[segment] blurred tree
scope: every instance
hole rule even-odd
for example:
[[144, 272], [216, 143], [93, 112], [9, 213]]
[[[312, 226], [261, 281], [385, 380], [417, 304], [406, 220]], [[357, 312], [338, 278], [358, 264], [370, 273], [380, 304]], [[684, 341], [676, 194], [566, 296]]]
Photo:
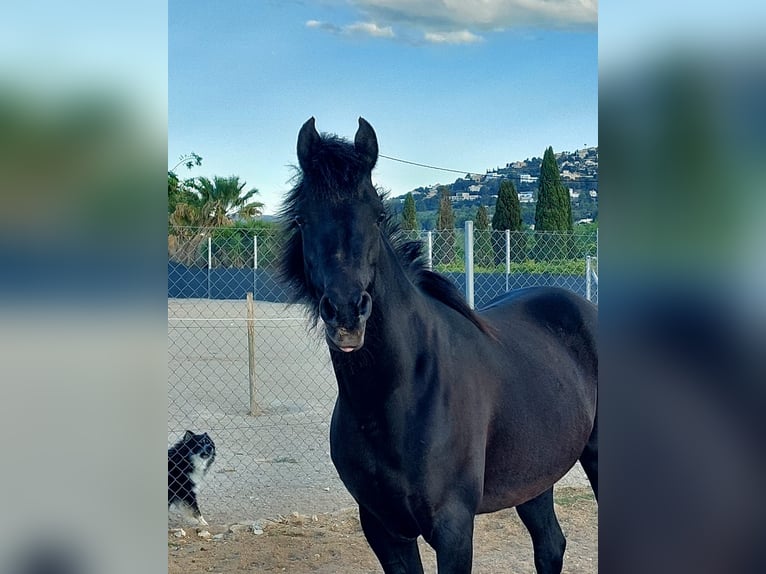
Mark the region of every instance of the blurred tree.
[[476, 212], [475, 223], [475, 230], [485, 231], [490, 229], [490, 222], [487, 210], [484, 205], [480, 205]]
[[493, 264], [492, 247], [492, 232], [490, 228], [490, 222], [487, 209], [483, 204], [478, 207], [474, 221], [475, 237], [475, 261], [478, 266], [485, 267], [491, 267]]
[[452, 263], [455, 257], [455, 219], [452, 207], [449, 188], [443, 185], [440, 189], [439, 200], [439, 207], [436, 220], [436, 228], [437, 232], [434, 239], [434, 260], [439, 263], [444, 264], [448, 264]]
[[414, 198], [411, 192], [406, 195], [403, 208], [402, 217], [401, 229], [405, 231], [418, 231], [418, 225], [416, 208]]

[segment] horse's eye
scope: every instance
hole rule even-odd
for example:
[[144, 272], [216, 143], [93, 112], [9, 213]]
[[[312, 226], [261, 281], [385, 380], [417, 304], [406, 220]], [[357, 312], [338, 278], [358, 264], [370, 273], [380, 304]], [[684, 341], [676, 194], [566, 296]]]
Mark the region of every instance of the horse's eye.
[[385, 212], [381, 212], [378, 217], [377, 219], [377, 223], [382, 223], [384, 220], [386, 216]]
[[302, 227], [304, 224], [305, 223], [303, 218], [301, 216], [297, 216], [294, 218], [294, 222], [297, 226]]

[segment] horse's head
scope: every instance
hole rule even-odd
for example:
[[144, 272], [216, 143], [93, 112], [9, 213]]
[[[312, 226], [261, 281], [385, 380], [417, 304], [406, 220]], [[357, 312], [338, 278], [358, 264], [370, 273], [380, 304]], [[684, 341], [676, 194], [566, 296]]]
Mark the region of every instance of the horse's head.
[[372, 312], [372, 290], [381, 243], [380, 226], [385, 214], [383, 203], [372, 183], [371, 174], [378, 157], [377, 138], [371, 125], [361, 118], [353, 144], [334, 136], [320, 135], [316, 130], [313, 117], [302, 126], [298, 136], [297, 153], [301, 170], [301, 179], [289, 198], [286, 213], [291, 219], [289, 223], [292, 232], [286, 262], [288, 276], [304, 298], [314, 306], [314, 311], [324, 323], [327, 341], [332, 349], [348, 353], [363, 347], [366, 323]]

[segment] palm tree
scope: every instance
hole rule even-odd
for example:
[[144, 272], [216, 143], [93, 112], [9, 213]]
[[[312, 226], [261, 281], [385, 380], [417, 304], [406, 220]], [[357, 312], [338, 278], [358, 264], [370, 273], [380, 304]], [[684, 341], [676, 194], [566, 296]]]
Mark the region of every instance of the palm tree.
[[214, 226], [224, 225], [230, 222], [233, 215], [248, 219], [262, 214], [263, 203], [250, 200], [259, 192], [255, 187], [244, 193], [243, 192], [247, 182], [240, 182], [239, 176], [233, 175], [228, 177], [214, 176], [212, 181], [205, 177], [198, 177], [193, 187], [199, 192], [201, 202], [205, 207], [205, 211], [208, 215], [210, 223]]
[[238, 176], [233, 175], [228, 177], [214, 176], [212, 180], [202, 176], [189, 182], [189, 193], [184, 202], [176, 204], [173, 213], [168, 217], [171, 228], [169, 235], [169, 250], [176, 260], [189, 264], [199, 259], [199, 247], [210, 233], [210, 229], [231, 225], [235, 216], [247, 220], [262, 214], [263, 203], [250, 200], [259, 192], [255, 187], [243, 193], [247, 182], [241, 181]]

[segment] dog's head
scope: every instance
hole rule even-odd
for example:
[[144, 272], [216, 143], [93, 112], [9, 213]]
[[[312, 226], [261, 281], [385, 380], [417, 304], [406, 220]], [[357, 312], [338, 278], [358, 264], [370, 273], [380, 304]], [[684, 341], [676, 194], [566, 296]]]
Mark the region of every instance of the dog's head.
[[205, 460], [210, 459], [209, 463], [215, 458], [215, 445], [213, 441], [207, 433], [196, 434], [191, 431], [187, 430], [182, 440], [184, 447], [193, 455], [197, 455], [200, 459]]

